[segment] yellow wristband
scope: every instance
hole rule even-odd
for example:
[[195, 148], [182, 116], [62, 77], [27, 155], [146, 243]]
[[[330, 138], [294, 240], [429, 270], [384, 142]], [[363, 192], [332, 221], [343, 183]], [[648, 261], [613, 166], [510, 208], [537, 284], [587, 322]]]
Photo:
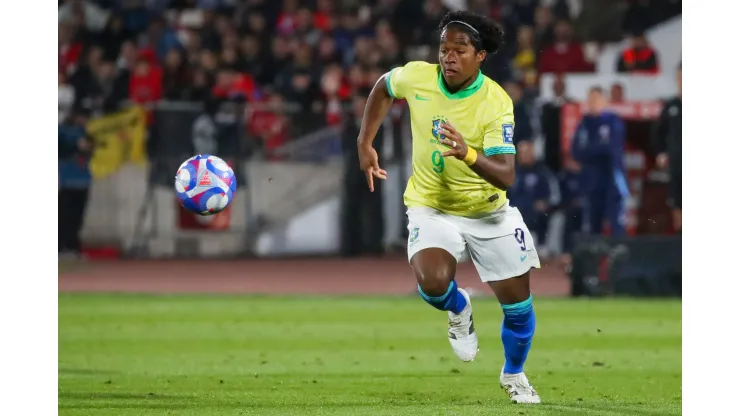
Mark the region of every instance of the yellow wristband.
[[466, 155], [462, 160], [469, 166], [473, 165], [476, 162], [478, 154], [476, 150], [468, 146], [468, 150]]

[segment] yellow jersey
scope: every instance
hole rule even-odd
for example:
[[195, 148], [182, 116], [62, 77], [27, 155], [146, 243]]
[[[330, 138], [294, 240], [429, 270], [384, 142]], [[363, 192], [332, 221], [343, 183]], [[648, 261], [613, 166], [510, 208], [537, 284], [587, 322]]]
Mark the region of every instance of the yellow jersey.
[[412, 149], [412, 175], [409, 180], [404, 195], [404, 202], [407, 207], [430, 207], [448, 214], [469, 217], [481, 216], [501, 207], [506, 202], [506, 192], [492, 185], [483, 179], [462, 161], [452, 157], [443, 158], [442, 153], [450, 148], [439, 142], [440, 137], [439, 128], [445, 123], [450, 122], [463, 137], [468, 146], [487, 156], [499, 154], [515, 154], [513, 139], [514, 124], [513, 105], [509, 96], [497, 83], [479, 72], [475, 81], [468, 87], [455, 93], [446, 90], [439, 65], [415, 61], [391, 70], [386, 77], [386, 88], [393, 98], [406, 99], [410, 109], [413, 142]]

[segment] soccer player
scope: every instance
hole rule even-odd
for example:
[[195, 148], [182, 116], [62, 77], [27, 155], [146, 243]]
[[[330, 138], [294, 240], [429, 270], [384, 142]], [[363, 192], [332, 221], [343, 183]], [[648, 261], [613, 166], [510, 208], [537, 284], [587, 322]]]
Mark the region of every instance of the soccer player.
[[517, 209], [509, 206], [505, 192], [515, 181], [514, 118], [512, 100], [499, 85], [481, 73], [480, 67], [488, 55], [498, 52], [503, 40], [503, 31], [488, 18], [464, 11], [447, 13], [440, 23], [439, 64], [411, 62], [382, 76], [375, 85], [368, 99], [358, 139], [359, 160], [372, 192], [375, 179], [386, 179], [388, 173], [379, 167], [377, 154], [371, 145], [381, 123], [395, 99], [405, 99], [410, 107], [413, 143], [413, 171], [404, 195], [409, 222], [408, 257], [418, 283], [418, 291], [423, 300], [437, 309], [449, 312], [449, 341], [454, 352], [462, 361], [473, 361], [478, 351], [478, 339], [474, 328], [470, 296], [455, 282], [456, 264], [467, 250], [483, 282], [489, 283], [502, 307], [504, 316], [501, 332], [505, 359], [499, 381], [514, 403], [539, 403], [540, 399], [522, 371], [535, 329], [535, 318], [530, 291], [530, 269], [539, 266], [539, 259], [529, 231]]

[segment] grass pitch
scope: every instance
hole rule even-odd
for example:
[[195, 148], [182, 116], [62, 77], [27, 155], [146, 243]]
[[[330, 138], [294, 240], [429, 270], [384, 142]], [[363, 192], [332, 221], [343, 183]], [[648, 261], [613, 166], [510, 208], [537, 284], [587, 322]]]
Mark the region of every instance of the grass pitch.
[[473, 299], [481, 349], [474, 363], [462, 363], [453, 355], [446, 337], [446, 316], [415, 298], [384, 298], [350, 297], [324, 298], [181, 296], [79, 295], [59, 294], [59, 415], [459, 415], [681, 415], [681, 301], [593, 300], [564, 300], [534, 299], [538, 327], [525, 371], [545, 402], [538, 406], [512, 405], [497, 383], [503, 359], [499, 336], [501, 312], [494, 298]]

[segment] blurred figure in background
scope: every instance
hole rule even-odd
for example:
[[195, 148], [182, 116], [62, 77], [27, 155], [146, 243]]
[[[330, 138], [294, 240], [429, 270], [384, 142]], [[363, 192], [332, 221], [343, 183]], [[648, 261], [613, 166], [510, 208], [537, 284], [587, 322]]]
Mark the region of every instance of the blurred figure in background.
[[591, 87], [588, 96], [588, 112], [581, 121], [572, 140], [572, 156], [581, 167], [580, 173], [582, 192], [584, 196], [584, 231], [593, 234], [601, 234], [604, 230], [604, 224], [608, 222], [611, 235], [620, 236], [625, 234], [626, 209], [625, 204], [629, 195], [623, 157], [625, 128], [622, 120], [614, 113], [606, 110], [606, 100], [602, 87]]
[[59, 70], [58, 75], [58, 123], [60, 124], [69, 117], [73, 105], [75, 101], [75, 89], [67, 81], [67, 77], [65, 73]]
[[659, 69], [657, 52], [650, 46], [644, 33], [639, 32], [631, 36], [630, 41], [630, 46], [622, 52], [617, 64], [617, 72], [622, 73], [645, 74], [654, 75], [658, 74]]
[[519, 79], [523, 79], [524, 75], [530, 71], [535, 70], [536, 66], [537, 52], [534, 41], [535, 32], [531, 26], [523, 26], [519, 28], [517, 36], [517, 49], [514, 56], [513, 62], [513, 66], [517, 72], [516, 76]]
[[553, 44], [542, 51], [539, 58], [538, 67], [540, 73], [591, 72], [594, 70], [594, 65], [586, 61], [582, 45], [573, 39], [573, 32], [571, 24], [566, 20], [559, 20], [555, 27], [555, 40]]
[[504, 83], [504, 88], [510, 97], [513, 103], [513, 111], [516, 122], [514, 129], [514, 136], [523, 141], [534, 139], [534, 130], [532, 124], [532, 114], [531, 109], [527, 102], [524, 100], [523, 89], [519, 83], [512, 81]]
[[[552, 208], [559, 204], [560, 194], [556, 178], [544, 163], [538, 162], [536, 158], [533, 143], [529, 140], [518, 140], [516, 158], [516, 179], [514, 185], [507, 190], [507, 196], [510, 200], [512, 205], [518, 208], [525, 222], [529, 227], [535, 241], [538, 252], [543, 248], [549, 224], [548, 216]], [[540, 257], [546, 257], [546, 253], [540, 252]]]
[[58, 166], [59, 172], [58, 217], [58, 253], [62, 256], [79, 256], [81, 248], [80, 233], [83, 223], [84, 214], [88, 199], [88, 192], [92, 180], [89, 166], [92, 144], [87, 136], [85, 128], [90, 112], [77, 106], [66, 120], [58, 126]]
[[547, 167], [553, 172], [559, 172], [561, 169], [562, 158], [561, 139], [561, 119], [562, 107], [567, 103], [572, 102], [572, 100], [566, 96], [566, 88], [563, 74], [558, 74], [555, 79], [552, 86], [553, 90], [554, 99], [542, 105], [540, 113], [540, 123], [544, 140], [544, 161]]
[[610, 103], [614, 104], [625, 103], [625, 95], [624, 86], [620, 83], [613, 83], [610, 89]]
[[669, 204], [672, 210], [674, 229], [680, 233], [682, 226], [682, 207], [681, 203], [682, 195], [682, 80], [682, 72], [680, 64], [677, 72], [678, 92], [676, 96], [665, 102], [658, 122], [654, 137], [654, 146], [658, 155], [656, 162], [659, 169], [666, 169], [670, 174], [669, 191]]
[[[359, 160], [357, 156], [357, 144], [356, 139], [359, 135], [361, 125], [369, 90], [364, 88], [353, 98], [351, 114], [346, 119], [342, 133], [344, 160], [344, 191], [342, 207], [342, 225], [341, 252], [343, 256], [350, 257], [364, 254], [381, 255], [383, 251], [383, 243], [384, 225], [382, 195], [383, 191], [383, 181], [376, 181], [374, 193], [369, 190], [364, 172], [360, 168]], [[380, 156], [383, 145], [383, 129], [381, 129], [373, 142], [373, 146]]]
[[571, 157], [566, 157], [564, 163], [564, 169], [558, 175], [558, 180], [561, 193], [560, 209], [565, 217], [565, 221], [563, 237], [563, 252], [567, 254], [572, 252], [574, 245], [574, 236], [583, 230], [583, 212], [582, 199], [580, 183], [580, 167], [576, 161]]

